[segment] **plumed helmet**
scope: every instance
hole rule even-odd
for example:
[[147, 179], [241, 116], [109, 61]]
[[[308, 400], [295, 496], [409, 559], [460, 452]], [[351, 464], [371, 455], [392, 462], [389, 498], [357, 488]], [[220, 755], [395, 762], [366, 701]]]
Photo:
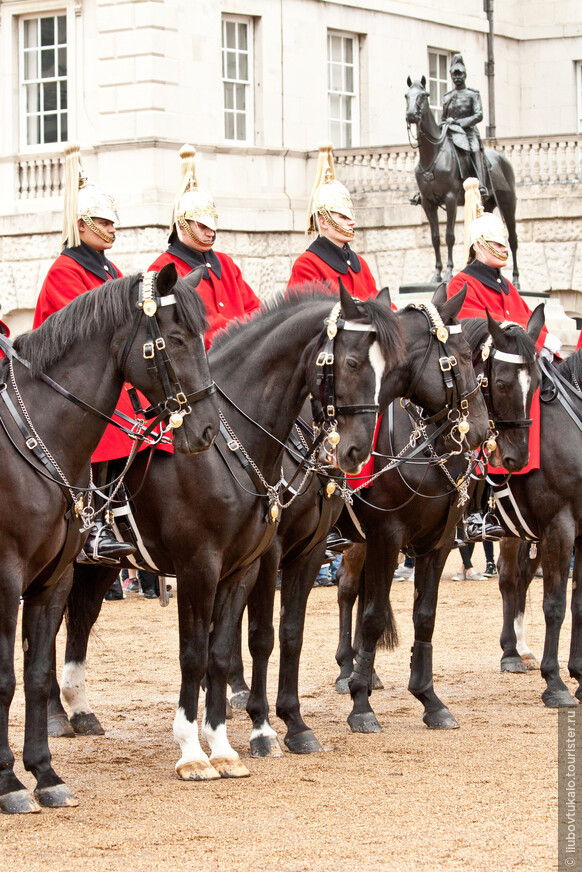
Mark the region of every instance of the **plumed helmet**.
[[451, 73], [454, 69], [461, 69], [467, 71], [461, 54], [457, 53], [452, 56], [449, 69]]
[[484, 211], [479, 190], [479, 180], [473, 176], [465, 180], [463, 184], [465, 192], [465, 254], [467, 263], [470, 259], [470, 248], [476, 242], [494, 242], [507, 247], [508, 243], [508, 236], [506, 226], [498, 215]]
[[325, 142], [319, 146], [319, 155], [315, 181], [312, 191], [308, 208], [308, 231], [317, 232], [317, 226], [315, 216], [320, 213], [326, 213], [336, 212], [352, 220], [355, 218], [354, 209], [348, 189], [336, 179], [333, 157], [333, 144]]
[[194, 220], [216, 231], [218, 223], [218, 215], [215, 203], [210, 194], [199, 189], [196, 173], [195, 159], [196, 151], [192, 145], [184, 145], [179, 152], [182, 163], [182, 175], [174, 207], [172, 219], [171, 232], [175, 229], [176, 221], [181, 219], [187, 221]]
[[101, 188], [89, 182], [80, 162], [80, 147], [78, 143], [72, 142], [65, 147], [65, 193], [64, 220], [62, 236], [62, 245], [76, 246], [80, 244], [80, 239], [77, 221], [81, 219], [91, 219], [96, 217], [119, 224], [119, 218], [114, 198]]

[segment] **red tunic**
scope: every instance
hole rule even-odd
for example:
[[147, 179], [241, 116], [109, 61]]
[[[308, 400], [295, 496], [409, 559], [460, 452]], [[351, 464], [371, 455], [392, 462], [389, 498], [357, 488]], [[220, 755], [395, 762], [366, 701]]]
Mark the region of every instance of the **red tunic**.
[[[103, 278], [93, 273], [67, 255], [61, 254], [50, 268], [44, 281], [37, 302], [33, 324], [34, 330], [50, 316], [81, 294], [101, 286], [104, 282]], [[92, 463], [127, 457], [130, 453], [133, 442], [115, 427], [109, 424], [92, 458]], [[128, 394], [124, 388], [117, 404], [117, 408], [132, 419], [135, 417]], [[141, 402], [150, 405], [140, 393]], [[121, 424], [127, 425], [122, 419], [117, 418]], [[121, 272], [117, 269], [117, 277], [121, 277]]]
[[[467, 295], [459, 315], [460, 318], [486, 317], [487, 311], [496, 320], [502, 322], [506, 320], [513, 321], [525, 328], [531, 315], [531, 311], [514, 286], [508, 280], [509, 294], [488, 288], [474, 276], [461, 272], [451, 279], [447, 288], [447, 297], [450, 298], [467, 283]], [[529, 440], [530, 454], [528, 464], [516, 474], [522, 474], [540, 468], [540, 422], [539, 389], [533, 396], [530, 415], [533, 421]], [[543, 347], [547, 330], [544, 326], [536, 343], [538, 350]], [[504, 468], [489, 466], [489, 474], [509, 474]]]
[[[260, 301], [251, 288], [244, 280], [240, 270], [231, 257], [224, 253], [214, 252], [220, 263], [220, 279], [209, 267], [207, 279], [202, 278], [197, 289], [205, 304], [210, 328], [205, 335], [207, 349], [215, 333], [226, 326], [231, 320], [243, 317], [260, 308]], [[174, 263], [181, 278], [191, 272], [193, 267], [176, 255], [166, 251], [155, 260], [148, 269], [152, 271], [158, 271], [169, 263]]]
[[362, 267], [359, 273], [348, 267], [346, 274], [340, 273], [313, 251], [306, 250], [294, 263], [288, 284], [288, 288], [305, 283], [310, 283], [314, 281], [328, 281], [334, 289], [338, 290], [340, 276], [345, 287], [353, 297], [362, 300], [366, 300], [377, 295], [378, 291], [374, 278], [364, 258], [357, 256]]

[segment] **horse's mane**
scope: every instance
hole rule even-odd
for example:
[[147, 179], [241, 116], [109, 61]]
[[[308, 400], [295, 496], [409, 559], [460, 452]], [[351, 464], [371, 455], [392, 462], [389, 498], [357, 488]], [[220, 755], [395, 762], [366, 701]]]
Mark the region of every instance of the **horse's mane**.
[[[514, 353], [521, 355], [528, 363], [532, 363], [535, 358], [535, 343], [523, 328], [513, 324], [503, 328], [505, 335], [515, 340], [515, 349]], [[477, 350], [485, 340], [489, 334], [488, 322], [486, 318], [467, 318], [462, 319], [463, 331], [473, 351]]]
[[[303, 306], [308, 301], [329, 303], [330, 309], [339, 299], [339, 293], [319, 282], [311, 282], [289, 288], [285, 294], [273, 300], [263, 303], [260, 309], [244, 320], [233, 320], [213, 338], [212, 351], [218, 350], [229, 344], [240, 331], [253, 331], [260, 335], [267, 332], [275, 326], [285, 322], [290, 314]], [[388, 368], [392, 368], [403, 358], [405, 350], [400, 323], [388, 305], [373, 300], [355, 301], [361, 313], [361, 317], [372, 322]]]
[[577, 384], [582, 386], [582, 349], [573, 353], [566, 359], [562, 361], [558, 364], [559, 371], [562, 376], [575, 386]]
[[[137, 287], [141, 274], [129, 276], [105, 282], [102, 286], [81, 294], [62, 309], [54, 313], [34, 331], [19, 336], [14, 343], [14, 349], [31, 363], [31, 374], [35, 376], [56, 364], [75, 343], [91, 340], [97, 333], [110, 339], [121, 324], [132, 319], [136, 311]], [[176, 299], [176, 310], [179, 321], [186, 324], [192, 332], [203, 333], [207, 327], [202, 300], [183, 280], [178, 280], [172, 291]]]

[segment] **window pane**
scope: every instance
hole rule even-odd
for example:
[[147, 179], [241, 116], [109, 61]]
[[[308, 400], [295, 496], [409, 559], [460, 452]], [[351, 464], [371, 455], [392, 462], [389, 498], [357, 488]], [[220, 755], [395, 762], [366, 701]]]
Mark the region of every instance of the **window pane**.
[[447, 59], [446, 55], [439, 55], [439, 70], [441, 79], [447, 79]]
[[236, 119], [236, 139], [239, 141], [244, 141], [246, 138], [246, 117], [242, 114], [237, 112]]
[[66, 44], [66, 16], [59, 16], [57, 20], [58, 26], [58, 43], [61, 45]]
[[40, 86], [35, 84], [26, 86], [26, 109], [27, 113], [39, 112], [40, 108]]
[[231, 21], [226, 21], [226, 38], [225, 43], [226, 47], [231, 48], [236, 48], [236, 23]]
[[53, 49], [48, 49], [41, 52], [41, 78], [47, 78], [55, 76], [55, 53]]
[[353, 63], [353, 39], [344, 39], [345, 51], [345, 62], [349, 64]]
[[335, 91], [343, 91], [343, 86], [342, 67], [337, 64], [332, 64], [330, 69], [331, 89]]
[[241, 80], [248, 81], [249, 78], [248, 73], [248, 54], [240, 54], [239, 57], [239, 73], [238, 78]]
[[246, 111], [246, 87], [243, 85], [236, 85], [236, 106], [237, 110], [242, 111]]
[[60, 109], [67, 109], [67, 82], [62, 80], [59, 84], [60, 90]]
[[229, 140], [234, 140], [234, 115], [231, 113], [225, 113], [225, 138]]
[[344, 116], [346, 120], [351, 122], [352, 118], [352, 98], [348, 97], [345, 97], [343, 103], [345, 115]]
[[25, 20], [24, 25], [24, 48], [36, 47], [38, 43], [38, 20]]
[[44, 18], [40, 19], [41, 45], [44, 46], [54, 45], [55, 39], [55, 23], [54, 18]]
[[62, 48], [58, 50], [58, 76], [66, 76], [67, 70], [67, 48]]
[[341, 62], [342, 58], [341, 49], [341, 38], [332, 36], [330, 39], [330, 58], [332, 61]]
[[429, 102], [431, 106], [435, 106], [438, 101], [438, 89], [436, 81], [430, 81], [429, 90]]
[[67, 113], [61, 114], [61, 130], [60, 141], [65, 142], [68, 138], [68, 117]]
[[226, 53], [226, 64], [225, 77], [231, 79], [235, 79], [237, 70], [236, 63], [236, 53], [230, 51]]
[[56, 111], [57, 107], [57, 83], [54, 82], [43, 84], [44, 98], [44, 102], [43, 107], [45, 112]]
[[225, 108], [229, 110], [234, 109], [234, 87], [232, 83], [224, 83], [224, 94]]
[[29, 116], [27, 120], [27, 143], [30, 145], [35, 145], [40, 143], [40, 117], [36, 115], [34, 116]]
[[435, 78], [437, 73], [437, 57], [435, 53], [429, 51], [429, 77]]
[[58, 141], [57, 114], [44, 115], [44, 143], [51, 143]]
[[37, 79], [38, 75], [38, 68], [37, 63], [38, 57], [37, 53], [28, 51], [24, 55], [24, 76], [25, 80]]
[[330, 94], [329, 97], [329, 112], [330, 118], [336, 119], [340, 119], [340, 98], [338, 95]]
[[239, 23], [238, 28], [238, 46], [239, 50], [243, 51], [247, 51], [248, 47], [247, 36], [247, 25], [243, 23]]
[[354, 93], [354, 72], [353, 67], [345, 67], [345, 90], [350, 93]]
[[330, 140], [340, 148], [341, 136], [341, 129], [339, 123], [336, 121], [330, 120], [329, 126], [330, 136]]

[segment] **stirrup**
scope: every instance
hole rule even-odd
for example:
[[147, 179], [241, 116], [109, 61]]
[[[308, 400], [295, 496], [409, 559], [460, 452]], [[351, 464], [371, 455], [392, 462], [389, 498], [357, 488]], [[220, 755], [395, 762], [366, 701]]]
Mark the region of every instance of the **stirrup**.
[[497, 518], [492, 512], [488, 512], [483, 516], [479, 511], [469, 516], [463, 523], [464, 532], [466, 541], [470, 542], [491, 541], [500, 541], [506, 534], [504, 529]]

